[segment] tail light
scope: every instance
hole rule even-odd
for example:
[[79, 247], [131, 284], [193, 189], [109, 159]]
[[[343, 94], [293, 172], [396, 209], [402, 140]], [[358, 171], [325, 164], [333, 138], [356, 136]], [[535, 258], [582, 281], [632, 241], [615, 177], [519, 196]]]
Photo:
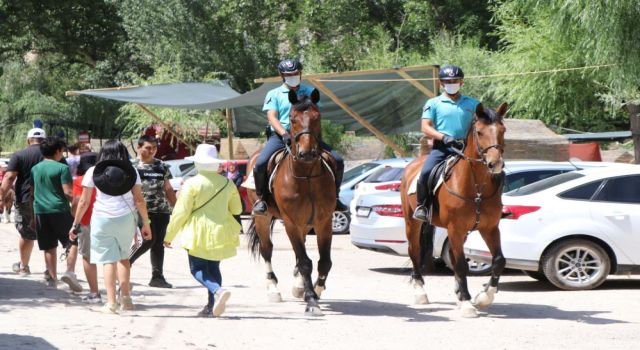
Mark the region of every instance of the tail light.
[[391, 191], [399, 191], [401, 184], [401, 182], [395, 182], [386, 184], [382, 185], [380, 185], [373, 187], [377, 190], [384, 191], [386, 190]]
[[522, 216], [536, 211], [540, 209], [540, 206], [533, 206], [511, 205], [504, 205], [502, 211], [502, 219], [509, 219], [516, 220]]
[[379, 215], [382, 216], [403, 217], [403, 213], [402, 210], [401, 205], [376, 205], [372, 206], [372, 211], [373, 211]]

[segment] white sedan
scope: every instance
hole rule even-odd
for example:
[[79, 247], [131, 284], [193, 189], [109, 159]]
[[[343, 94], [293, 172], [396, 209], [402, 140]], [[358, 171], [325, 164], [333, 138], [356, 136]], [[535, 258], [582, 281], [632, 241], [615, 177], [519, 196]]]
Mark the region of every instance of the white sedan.
[[[506, 267], [524, 270], [531, 277], [541, 280], [547, 280], [559, 288], [569, 290], [583, 290], [595, 288], [604, 282], [609, 274], [640, 273], [640, 165], [619, 164], [605, 168], [590, 169], [563, 174], [537, 182], [503, 195], [503, 218], [500, 223], [502, 249], [507, 261]], [[469, 235], [464, 251], [471, 259], [490, 261], [490, 255], [478, 232]]]

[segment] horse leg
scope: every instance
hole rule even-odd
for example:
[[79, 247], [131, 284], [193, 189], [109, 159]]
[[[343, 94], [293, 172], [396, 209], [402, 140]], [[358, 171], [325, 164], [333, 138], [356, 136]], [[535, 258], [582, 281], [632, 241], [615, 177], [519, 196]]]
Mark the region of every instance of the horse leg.
[[463, 247], [465, 236], [465, 232], [455, 231], [454, 227], [450, 226], [448, 235], [453, 257], [455, 260], [454, 268], [455, 278], [455, 292], [457, 296], [462, 317], [477, 317], [477, 310], [470, 301], [471, 297], [468, 290], [467, 277], [469, 267], [464, 254]]
[[331, 256], [332, 234], [331, 220], [327, 220], [316, 232], [316, 235], [319, 252], [318, 269], [318, 277], [314, 285], [314, 290], [318, 298], [320, 298], [322, 293], [326, 288], [326, 281], [329, 272], [332, 266]]
[[483, 309], [488, 307], [492, 304], [494, 297], [498, 290], [498, 284], [500, 276], [505, 266], [506, 261], [501, 250], [500, 237], [500, 232], [498, 226], [488, 231], [480, 231], [481, 235], [486, 243], [492, 255], [492, 273], [488, 285], [485, 286], [484, 290], [477, 295], [474, 300], [474, 305], [478, 308]]
[[271, 261], [273, 249], [273, 244], [271, 240], [271, 231], [272, 227], [271, 223], [272, 219], [271, 217], [256, 217], [256, 230], [258, 233], [260, 240], [259, 250], [261, 255], [265, 261], [266, 273], [266, 284], [268, 301], [273, 302], [282, 302], [282, 297], [277, 287], [278, 280], [273, 270]]
[[288, 224], [285, 220], [285, 227], [295, 253], [297, 262], [296, 266], [303, 279], [304, 289], [303, 299], [307, 303], [304, 314], [312, 316], [324, 316], [317, 302], [318, 298], [315, 292], [314, 292], [311, 278], [312, 268], [312, 262], [306, 252], [304, 233], [294, 225]]
[[294, 277], [294, 285], [292, 288], [292, 294], [295, 298], [299, 298], [299, 299], [303, 298], [304, 294], [304, 279], [302, 275], [300, 273], [298, 267], [298, 261], [296, 261], [296, 266], [293, 273]]
[[405, 227], [407, 234], [407, 239], [409, 244], [408, 251], [413, 267], [413, 272], [411, 278], [411, 283], [414, 294], [414, 300], [415, 304], [428, 304], [429, 302], [424, 286], [424, 281], [422, 276], [421, 237], [421, 228], [422, 222], [412, 219], [405, 219], [406, 221]]

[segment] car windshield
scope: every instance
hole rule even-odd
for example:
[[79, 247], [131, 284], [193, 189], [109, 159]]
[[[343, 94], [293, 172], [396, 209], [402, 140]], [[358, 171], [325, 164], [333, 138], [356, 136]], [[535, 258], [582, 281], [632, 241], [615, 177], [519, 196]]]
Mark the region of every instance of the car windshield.
[[357, 166], [349, 170], [344, 173], [342, 182], [344, 183], [348, 182], [357, 177], [364, 174], [372, 169], [376, 168], [379, 164], [371, 162], [369, 163], [365, 163]]
[[547, 178], [519, 188], [509, 192], [504, 195], [511, 196], [520, 196], [532, 194], [567, 182], [585, 176], [579, 173], [573, 172], [566, 172], [568, 173], [561, 174]]
[[384, 182], [395, 181], [400, 181], [404, 170], [404, 168], [397, 168], [388, 166], [383, 168], [382, 168], [375, 171], [368, 177], [365, 180], [365, 182], [370, 183]]

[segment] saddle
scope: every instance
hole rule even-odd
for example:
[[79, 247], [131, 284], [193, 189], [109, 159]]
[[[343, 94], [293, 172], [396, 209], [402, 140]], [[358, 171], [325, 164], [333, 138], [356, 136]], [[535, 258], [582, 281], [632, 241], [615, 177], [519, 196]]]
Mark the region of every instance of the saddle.
[[[439, 204], [436, 196], [436, 192], [441, 185], [450, 178], [454, 166], [461, 158], [456, 155], [451, 155], [436, 165], [432, 170], [427, 180], [426, 189], [426, 193], [428, 205], [428, 213], [432, 215], [439, 210]], [[409, 195], [415, 193], [417, 190], [419, 176], [415, 176], [407, 191]]]
[[[270, 193], [273, 193], [273, 187], [274, 175], [277, 169], [286, 156], [286, 149], [282, 149], [275, 152], [270, 158], [267, 166], [268, 188]], [[331, 174], [334, 180], [337, 167], [337, 163], [335, 159], [331, 154], [331, 153], [325, 150], [322, 150], [321, 157], [322, 164]]]

